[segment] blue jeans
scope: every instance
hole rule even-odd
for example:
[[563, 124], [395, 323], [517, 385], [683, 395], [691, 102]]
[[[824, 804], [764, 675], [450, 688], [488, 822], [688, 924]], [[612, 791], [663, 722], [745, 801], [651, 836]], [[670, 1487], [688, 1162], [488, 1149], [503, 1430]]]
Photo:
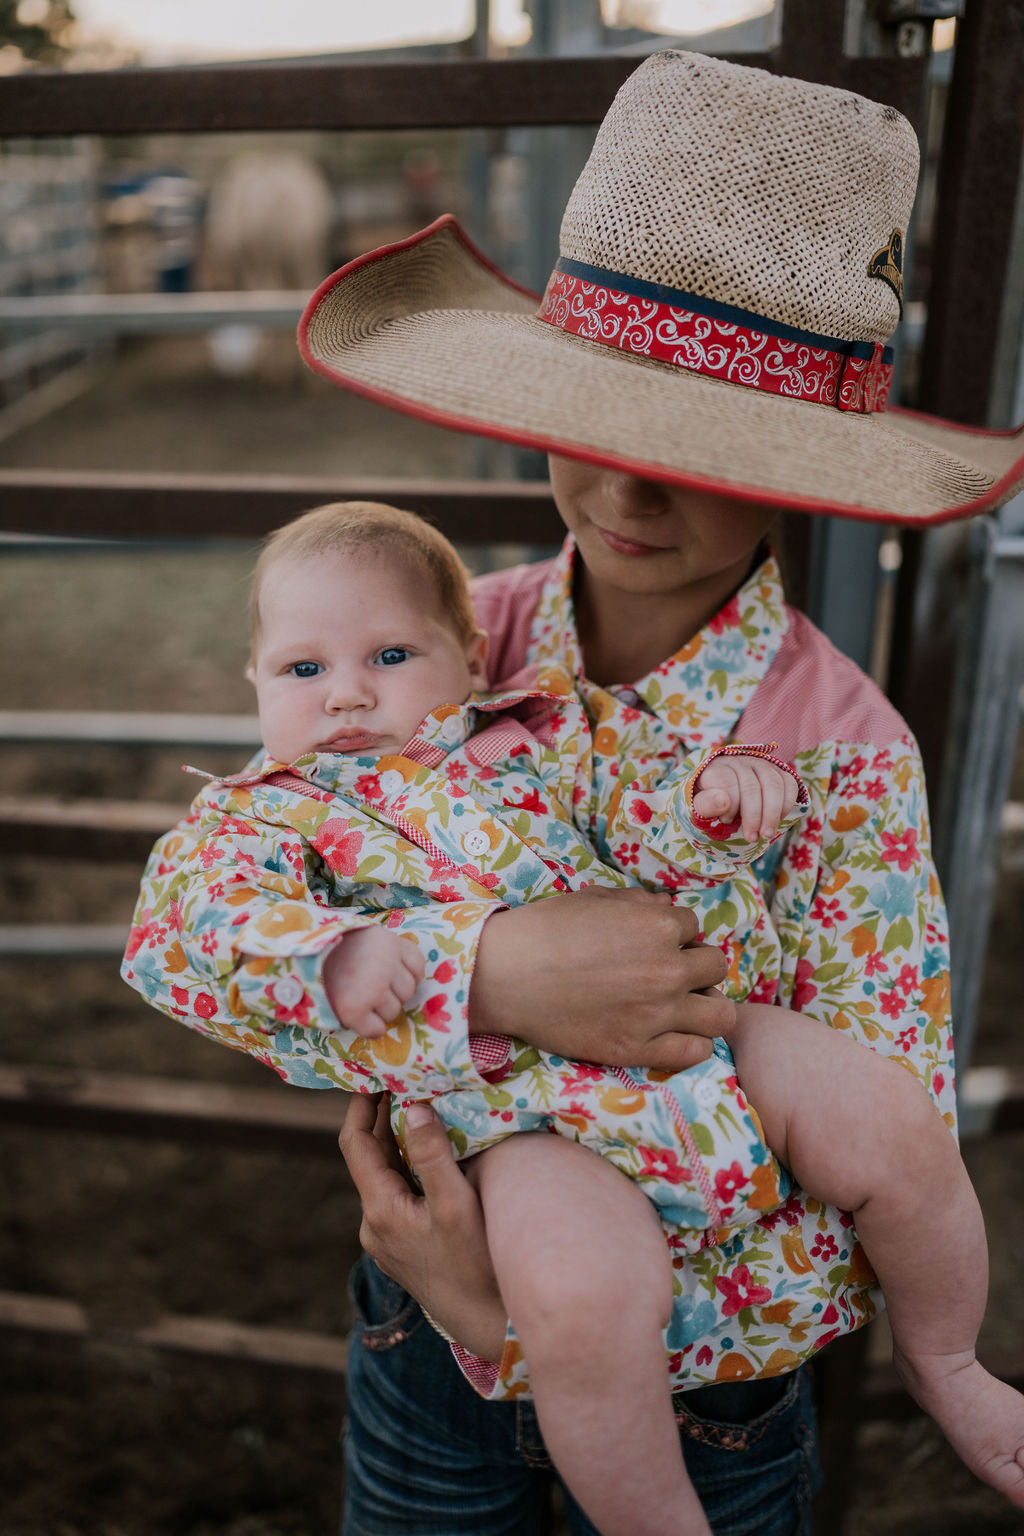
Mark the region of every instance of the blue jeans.
[[[364, 1256], [353, 1271], [352, 1294], [356, 1317], [348, 1363], [348, 1415], [345, 1432], [346, 1490], [342, 1536], [533, 1536], [544, 1530], [547, 1482], [551, 1467], [531, 1403], [486, 1403], [464, 1382], [447, 1345], [424, 1318], [414, 1300]], [[677, 1394], [674, 1400], [686, 1465], [716, 1536], [810, 1536], [812, 1498], [819, 1484], [814, 1416], [807, 1370], [767, 1381], [718, 1385]], [[599, 1536], [594, 1527], [567, 1493], [572, 1536]]]

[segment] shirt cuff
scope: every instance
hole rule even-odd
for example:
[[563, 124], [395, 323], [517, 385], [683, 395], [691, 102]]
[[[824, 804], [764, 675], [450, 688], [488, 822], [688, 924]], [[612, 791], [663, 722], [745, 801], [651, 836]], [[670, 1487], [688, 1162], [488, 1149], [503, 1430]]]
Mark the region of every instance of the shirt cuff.
[[[343, 1030], [328, 999], [322, 978], [325, 958], [347, 932], [357, 931], [351, 920], [322, 926], [313, 934], [305, 936], [299, 952], [286, 955], [252, 955], [242, 951], [228, 991], [229, 1005], [236, 1016], [249, 1015], [262, 1033], [275, 1034], [284, 1027], [316, 1028], [330, 1035]], [[372, 925], [364, 920], [361, 927]]]
[[[762, 855], [771, 844], [799, 823], [806, 814], [810, 803], [808, 790], [796, 767], [790, 762], [778, 756], [776, 743], [757, 744], [733, 742], [723, 745], [708, 753], [688, 777], [681, 790], [680, 798], [685, 803], [685, 814], [699, 843], [703, 843], [716, 852], [724, 852], [735, 860], [750, 862]], [[692, 807], [701, 774], [717, 759], [726, 756], [754, 756], [770, 762], [793, 778], [797, 787], [797, 801], [781, 819], [775, 837], [747, 841], [742, 836], [741, 819], [738, 815], [730, 822], [698, 815]]]
[[496, 1362], [480, 1358], [465, 1349], [454, 1340], [449, 1340], [452, 1354], [463, 1376], [479, 1395], [486, 1400], [501, 1399], [506, 1395], [501, 1384], [522, 1356], [521, 1348], [509, 1324], [501, 1360]]

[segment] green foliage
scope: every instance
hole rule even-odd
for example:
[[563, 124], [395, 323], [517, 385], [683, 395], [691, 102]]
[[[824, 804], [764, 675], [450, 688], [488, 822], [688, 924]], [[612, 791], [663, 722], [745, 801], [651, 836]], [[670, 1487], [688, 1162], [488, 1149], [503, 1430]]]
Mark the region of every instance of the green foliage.
[[900, 916], [892, 925], [883, 943], [883, 954], [888, 954], [897, 948], [909, 949], [913, 943], [913, 930], [909, 919], [905, 916]]
[[521, 850], [520, 846], [510, 838], [505, 847], [495, 860], [491, 864], [492, 871], [497, 871], [503, 869], [512, 863], [519, 857]]
[[721, 927], [725, 927], [731, 930], [736, 928], [738, 921], [738, 910], [733, 902], [726, 900], [711, 908], [705, 918], [703, 926], [705, 935], [709, 935]]
[[844, 962], [834, 962], [816, 968], [814, 975], [815, 984], [824, 985], [835, 980], [846, 972], [848, 968]]
[[714, 1142], [709, 1127], [695, 1121], [690, 1127], [691, 1137], [698, 1151], [705, 1156], [711, 1156], [714, 1152]]

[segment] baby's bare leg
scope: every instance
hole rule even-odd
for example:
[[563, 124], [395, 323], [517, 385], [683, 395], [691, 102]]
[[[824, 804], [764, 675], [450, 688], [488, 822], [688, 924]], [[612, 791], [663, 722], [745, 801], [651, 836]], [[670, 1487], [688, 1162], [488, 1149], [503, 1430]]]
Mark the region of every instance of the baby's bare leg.
[[672, 1305], [671, 1273], [662, 1230], [651, 1205], [635, 1185], [595, 1153], [559, 1136], [520, 1133], [477, 1156], [468, 1169], [482, 1196], [489, 1244], [502, 1295], [524, 1349], [544, 1440], [561, 1475], [602, 1536], [712, 1536], [686, 1472], [672, 1408], [663, 1336]]
[[974, 1473], [1024, 1507], [1024, 1397], [988, 1374], [975, 1359], [975, 1345], [986, 1302], [988, 1275], [984, 1226], [980, 1208], [953, 1138], [921, 1085], [908, 1071], [849, 1040], [815, 1020], [773, 1006], [739, 1006], [736, 1029], [730, 1039], [741, 1084], [763, 1122], [768, 1144], [810, 1195], [854, 1214], [856, 1229], [885, 1295], [894, 1341], [894, 1361], [907, 1389], [935, 1420]]

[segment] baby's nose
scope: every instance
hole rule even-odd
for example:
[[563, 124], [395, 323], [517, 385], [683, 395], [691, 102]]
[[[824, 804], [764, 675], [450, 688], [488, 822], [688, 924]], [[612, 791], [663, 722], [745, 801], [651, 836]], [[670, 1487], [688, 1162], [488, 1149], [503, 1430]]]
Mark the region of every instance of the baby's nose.
[[332, 675], [326, 698], [326, 708], [329, 713], [342, 713], [355, 709], [365, 709], [373, 706], [374, 696], [370, 680], [358, 672]]

